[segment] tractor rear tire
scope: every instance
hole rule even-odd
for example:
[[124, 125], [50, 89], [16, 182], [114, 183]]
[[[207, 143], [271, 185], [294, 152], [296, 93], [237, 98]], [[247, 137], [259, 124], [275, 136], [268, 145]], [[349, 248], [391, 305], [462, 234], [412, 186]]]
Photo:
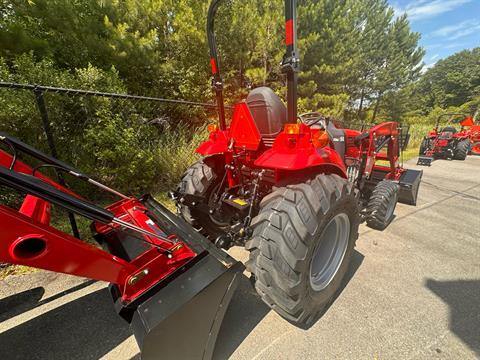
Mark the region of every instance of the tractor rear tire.
[[384, 230], [394, 218], [394, 212], [398, 201], [399, 191], [399, 185], [389, 180], [381, 180], [375, 187], [369, 199], [366, 209], [366, 218], [367, 226], [377, 230]]
[[351, 183], [336, 175], [322, 175], [306, 182], [277, 189], [262, 200], [259, 213], [252, 221], [253, 236], [246, 244], [246, 249], [251, 253], [246, 267], [254, 276], [256, 289], [263, 301], [283, 317], [298, 326], [310, 327], [334, 299], [341, 285], [348, 268], [358, 234], [359, 218], [358, 202]]
[[465, 160], [467, 156], [470, 149], [470, 141], [468, 140], [463, 140], [458, 143], [456, 148], [455, 150], [454, 159], [457, 160]]
[[[217, 174], [218, 172], [216, 168], [214, 159], [207, 158], [198, 161], [189, 167], [184, 174], [177, 188], [177, 193], [185, 195], [190, 195], [202, 197], [208, 201], [210, 195], [221, 180]], [[214, 223], [209, 215], [192, 207], [183, 204], [177, 201], [177, 207], [178, 211], [183, 218], [198, 231], [203, 235], [213, 240], [223, 234], [219, 225]]]
[[421, 143], [419, 151], [419, 155], [421, 156], [425, 155], [427, 150], [428, 150], [429, 144], [429, 140], [427, 139], [423, 139]]

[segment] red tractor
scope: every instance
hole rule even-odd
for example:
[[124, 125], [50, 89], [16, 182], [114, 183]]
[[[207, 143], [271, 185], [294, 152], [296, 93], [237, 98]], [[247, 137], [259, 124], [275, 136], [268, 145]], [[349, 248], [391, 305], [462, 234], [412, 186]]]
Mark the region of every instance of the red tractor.
[[[210, 127], [210, 138], [196, 150], [206, 157], [191, 167], [185, 174], [175, 195], [180, 212], [187, 221], [174, 215], [148, 195], [138, 198], [121, 194], [78, 170], [4, 133], [0, 133], [0, 141], [7, 149], [0, 151], [0, 185], [26, 195], [19, 209], [0, 204], [0, 262], [24, 265], [109, 282], [115, 308], [120, 316], [130, 323], [144, 359], [211, 359], [222, 320], [244, 267], [200, 234], [205, 233], [220, 247], [227, 248], [235, 244], [244, 245], [250, 252], [249, 269], [254, 275], [256, 289], [266, 303], [286, 318], [299, 325], [309, 325], [333, 299], [347, 270], [358, 233], [359, 221], [364, 218], [371, 227], [384, 229], [392, 219], [397, 201], [416, 204], [421, 172], [403, 169], [399, 164], [399, 128], [396, 122], [383, 123], [363, 132], [338, 128], [327, 118], [317, 113], [303, 114], [297, 120], [296, 91], [299, 63], [296, 45], [295, 0], [286, 0], [286, 35], [287, 53], [282, 64], [288, 80], [288, 107], [268, 88], [253, 89], [246, 100], [236, 105], [230, 127], [226, 126], [221, 80], [212, 23], [220, 1], [213, 0], [208, 13], [208, 34], [220, 121], [220, 127]], [[89, 183], [118, 197], [118, 201], [104, 208], [79, 196], [60, 181], [54, 181], [41, 172], [47, 167]], [[96, 247], [51, 226], [52, 206], [65, 209], [72, 216], [82, 216], [92, 221], [91, 226]], [[36, 160], [36, 166], [30, 166], [19, 159], [22, 154]], [[377, 160], [387, 162], [388, 166], [378, 165]]]
[[467, 117], [461, 122], [461, 126], [466, 129], [465, 131], [471, 143], [470, 148], [470, 154], [475, 155], [480, 155], [480, 121], [475, 121], [472, 117]]
[[[287, 78], [287, 107], [274, 91], [267, 87], [260, 87], [251, 91], [245, 100], [235, 105], [229, 127], [225, 118], [223, 90], [214, 31], [214, 17], [221, 0], [214, 0], [209, 10], [207, 27], [213, 77], [213, 85], [218, 105], [219, 125], [209, 125], [209, 138], [195, 150], [205, 157], [191, 166], [185, 173], [172, 195], [183, 218], [218, 246], [227, 249], [234, 245], [244, 246], [250, 253], [247, 267], [252, 274], [256, 289], [263, 301], [292, 323], [302, 326], [309, 326], [333, 299], [348, 268], [357, 237], [360, 221], [364, 219], [371, 228], [384, 229], [393, 219], [397, 200], [415, 205], [422, 172], [402, 168], [399, 163], [399, 148], [400, 130], [396, 122], [388, 122], [377, 125], [363, 132], [337, 128], [329, 118], [317, 113], [297, 115], [297, 80], [299, 69], [299, 56], [296, 44], [296, 23], [295, 0], [286, 0], [286, 52], [281, 67]], [[377, 160], [387, 162], [387, 166], [377, 164]]]
[[[465, 160], [470, 150], [470, 141], [469, 136], [462, 124], [460, 131], [454, 126], [454, 121], [458, 116], [462, 116], [464, 120], [460, 124], [464, 123], [470, 118], [462, 114], [458, 114], [451, 113], [447, 114], [443, 114], [438, 117], [434, 128], [423, 140], [420, 146], [417, 164], [420, 165], [430, 166], [433, 160], [438, 159], [446, 159]], [[450, 117], [448, 121], [440, 127], [440, 121], [445, 117]]]

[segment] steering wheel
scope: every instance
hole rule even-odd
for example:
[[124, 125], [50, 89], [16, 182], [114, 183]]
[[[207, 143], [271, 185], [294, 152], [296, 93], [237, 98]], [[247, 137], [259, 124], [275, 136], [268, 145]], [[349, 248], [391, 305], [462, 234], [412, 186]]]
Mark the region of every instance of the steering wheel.
[[327, 117], [322, 114], [318, 112], [308, 112], [302, 114], [298, 116], [301, 122], [306, 125], [310, 127], [313, 126], [317, 126], [321, 128], [322, 129], [326, 129], [328, 122], [329, 121]]

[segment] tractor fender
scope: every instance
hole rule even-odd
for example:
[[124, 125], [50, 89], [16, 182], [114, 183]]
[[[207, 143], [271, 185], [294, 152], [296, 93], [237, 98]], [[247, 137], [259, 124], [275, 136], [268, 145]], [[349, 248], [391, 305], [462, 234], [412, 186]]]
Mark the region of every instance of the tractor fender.
[[204, 142], [197, 147], [196, 152], [204, 156], [226, 153], [228, 149], [228, 131], [215, 130], [211, 132], [208, 140]]
[[328, 173], [334, 172], [347, 179], [344, 162], [335, 150], [329, 147], [315, 148], [309, 141], [307, 145], [300, 140], [297, 145], [293, 147], [285, 145], [281, 138], [284, 134], [280, 134], [275, 142], [273, 147], [262, 154], [254, 163], [255, 167], [291, 171], [299, 171], [307, 169], [320, 168], [329, 169]]

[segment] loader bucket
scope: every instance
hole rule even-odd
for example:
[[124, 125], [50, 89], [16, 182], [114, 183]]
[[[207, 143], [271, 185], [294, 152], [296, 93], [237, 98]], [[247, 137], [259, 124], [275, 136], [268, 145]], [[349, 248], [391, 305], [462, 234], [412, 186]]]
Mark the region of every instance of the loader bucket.
[[425, 156], [419, 156], [417, 163], [417, 165], [426, 166], [431, 166], [432, 161], [434, 160], [433, 157]]
[[163, 228], [175, 233], [193, 249], [197, 252], [198, 256], [167, 278], [163, 280], [133, 304], [124, 306], [116, 294], [115, 287], [111, 285], [111, 291], [114, 298], [116, 310], [129, 322], [141, 352], [142, 359], [210, 359], [213, 354], [216, 338], [224, 316], [244, 268], [243, 264], [236, 261], [203, 237], [182, 219], [175, 216], [149, 196], [145, 196], [141, 200], [148, 210], [148, 215]]
[[419, 170], [407, 169], [401, 176], [399, 180], [399, 184], [400, 188], [398, 201], [405, 204], [412, 205], [416, 205], [420, 184], [423, 173], [423, 171]]

